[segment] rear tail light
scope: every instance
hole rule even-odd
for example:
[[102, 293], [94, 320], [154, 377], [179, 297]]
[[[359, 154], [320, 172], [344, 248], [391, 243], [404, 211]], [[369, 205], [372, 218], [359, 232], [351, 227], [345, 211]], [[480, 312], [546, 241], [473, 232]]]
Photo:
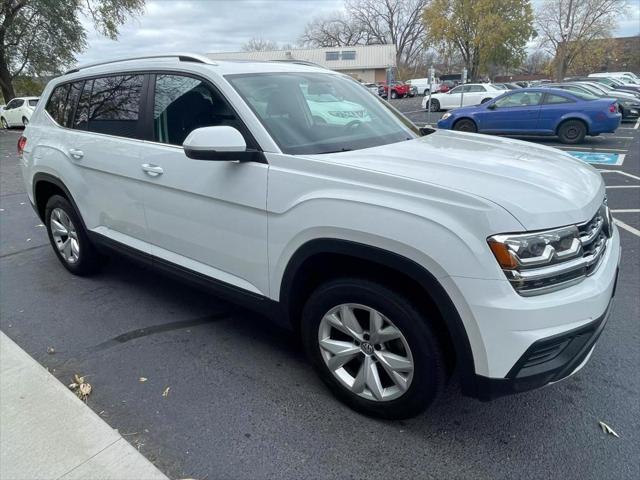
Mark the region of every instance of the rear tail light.
[[617, 113], [618, 110], [616, 104], [611, 104], [609, 107], [609, 112], [612, 113]]
[[17, 147], [18, 155], [20, 156], [23, 154], [25, 147], [27, 143], [27, 139], [25, 136], [21, 135], [18, 140]]

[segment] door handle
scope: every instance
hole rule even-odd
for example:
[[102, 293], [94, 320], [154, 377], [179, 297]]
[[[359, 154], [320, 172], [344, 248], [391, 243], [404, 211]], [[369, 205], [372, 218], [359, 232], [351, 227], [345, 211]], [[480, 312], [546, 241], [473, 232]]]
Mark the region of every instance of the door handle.
[[157, 165], [145, 163], [141, 165], [142, 170], [148, 175], [154, 177], [156, 177], [163, 174], [163, 168]]
[[74, 159], [77, 160], [81, 160], [84, 156], [84, 155], [83, 151], [76, 149], [70, 149], [69, 152], [70, 156]]

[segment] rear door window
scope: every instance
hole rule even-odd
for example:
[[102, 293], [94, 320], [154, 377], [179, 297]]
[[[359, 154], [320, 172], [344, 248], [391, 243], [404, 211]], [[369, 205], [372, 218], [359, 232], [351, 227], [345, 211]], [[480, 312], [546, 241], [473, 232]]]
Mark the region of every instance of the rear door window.
[[89, 107], [87, 130], [94, 132], [131, 138], [139, 137], [140, 127], [139, 123], [142, 92], [144, 75], [119, 75], [95, 79], [93, 85]]
[[67, 127], [71, 126], [72, 116], [75, 108], [82, 88], [83, 82], [76, 82], [71, 84], [69, 88], [67, 98], [62, 110], [61, 117], [61, 121], [60, 125]]

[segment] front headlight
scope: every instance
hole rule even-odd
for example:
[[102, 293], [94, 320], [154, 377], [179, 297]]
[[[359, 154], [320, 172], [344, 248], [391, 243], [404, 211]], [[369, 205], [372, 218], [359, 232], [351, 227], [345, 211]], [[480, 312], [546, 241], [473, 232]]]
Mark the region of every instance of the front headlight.
[[452, 114], [450, 112], [446, 112], [446, 114], [445, 112], [441, 118], [443, 120], [447, 119], [447, 118], [451, 117]]
[[594, 272], [598, 265], [606, 248], [607, 240], [612, 234], [612, 219], [605, 202], [591, 220], [582, 224], [531, 233], [494, 235], [487, 239], [488, 245], [510, 283], [520, 295], [529, 296], [546, 293], [575, 284]]

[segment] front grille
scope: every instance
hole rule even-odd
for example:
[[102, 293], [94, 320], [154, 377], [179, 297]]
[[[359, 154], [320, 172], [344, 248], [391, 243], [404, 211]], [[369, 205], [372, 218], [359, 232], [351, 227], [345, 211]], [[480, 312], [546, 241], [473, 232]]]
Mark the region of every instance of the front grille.
[[586, 275], [590, 275], [595, 272], [598, 267], [607, 247], [611, 218], [606, 204], [603, 204], [596, 215], [589, 221], [582, 224], [578, 225], [583, 252], [583, 258], [587, 260], [586, 269]]

